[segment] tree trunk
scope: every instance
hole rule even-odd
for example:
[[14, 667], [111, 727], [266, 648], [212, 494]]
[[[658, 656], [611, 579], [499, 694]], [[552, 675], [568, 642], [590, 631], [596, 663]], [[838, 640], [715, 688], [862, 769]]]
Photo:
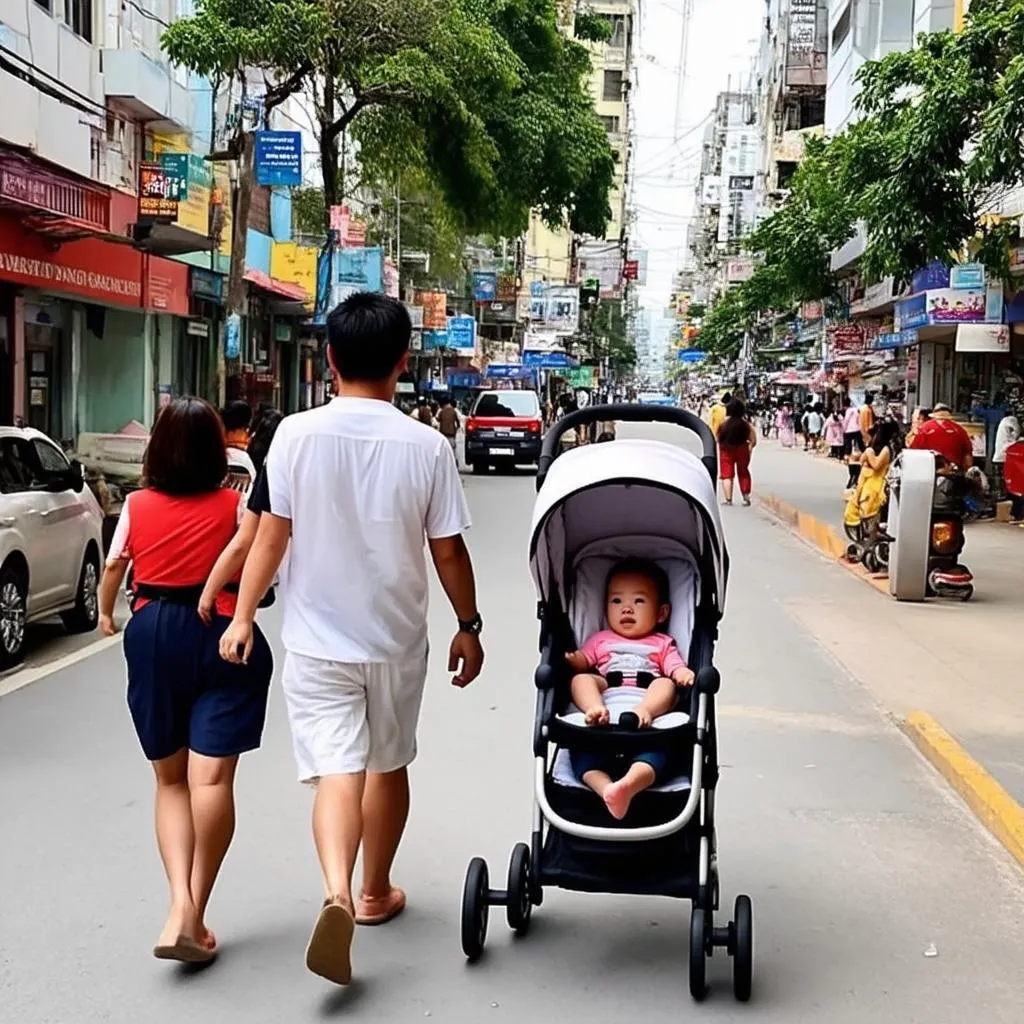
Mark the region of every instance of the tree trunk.
[[336, 83], [332, 68], [328, 68], [325, 78], [322, 117], [319, 136], [322, 175], [324, 184], [325, 227], [329, 229], [331, 208], [339, 203], [339, 197], [341, 190], [339, 186], [339, 151], [337, 134], [329, 130], [335, 121], [337, 105]]
[[[225, 307], [225, 334], [228, 320], [232, 315], [242, 316], [245, 311], [246, 287], [244, 277], [246, 262], [248, 226], [254, 180], [254, 157], [255, 135], [247, 131], [243, 136], [238, 165], [238, 175], [234, 197], [232, 247]], [[225, 354], [225, 345], [221, 344], [218, 364], [218, 394], [221, 405], [225, 404], [229, 366]], [[237, 364], [237, 360], [231, 360], [231, 364]]]

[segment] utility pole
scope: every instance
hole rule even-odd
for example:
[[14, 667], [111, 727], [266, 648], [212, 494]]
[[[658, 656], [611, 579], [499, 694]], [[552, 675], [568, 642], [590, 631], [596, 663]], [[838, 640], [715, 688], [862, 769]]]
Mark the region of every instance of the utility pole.
[[[677, 148], [682, 136], [682, 115], [685, 90], [690, 31], [693, 12], [693, 0], [683, 0], [681, 12], [682, 20], [679, 56], [676, 104], [673, 135], [673, 146]], [[675, 160], [673, 160], [673, 167], [669, 172], [669, 179], [673, 175]], [[678, 157], [677, 151], [674, 157]]]

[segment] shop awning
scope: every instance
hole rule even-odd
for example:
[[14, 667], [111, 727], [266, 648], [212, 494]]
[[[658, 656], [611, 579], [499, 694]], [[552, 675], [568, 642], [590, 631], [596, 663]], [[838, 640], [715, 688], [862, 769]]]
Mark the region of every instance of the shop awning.
[[257, 269], [250, 268], [245, 271], [244, 280], [275, 298], [305, 306], [312, 302], [312, 297], [299, 285], [277, 279]]

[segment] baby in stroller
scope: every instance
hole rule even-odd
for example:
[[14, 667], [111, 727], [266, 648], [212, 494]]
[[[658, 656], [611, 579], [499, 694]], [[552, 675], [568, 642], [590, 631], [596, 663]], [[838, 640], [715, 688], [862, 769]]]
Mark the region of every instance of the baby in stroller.
[[[671, 613], [668, 576], [658, 565], [638, 557], [617, 562], [609, 574], [606, 587], [606, 628], [592, 635], [580, 650], [565, 655], [575, 674], [571, 682], [572, 701], [583, 712], [587, 726], [608, 725], [611, 721], [609, 699], [619, 712], [619, 727], [646, 728], [676, 705], [676, 688], [693, 684], [695, 674], [688, 668], [672, 637], [663, 631]], [[668, 755], [656, 751], [637, 753], [630, 757], [575, 751], [571, 753], [572, 767], [578, 778], [603, 799], [613, 817], [620, 820], [626, 816], [634, 795], [653, 786], [668, 768]]]

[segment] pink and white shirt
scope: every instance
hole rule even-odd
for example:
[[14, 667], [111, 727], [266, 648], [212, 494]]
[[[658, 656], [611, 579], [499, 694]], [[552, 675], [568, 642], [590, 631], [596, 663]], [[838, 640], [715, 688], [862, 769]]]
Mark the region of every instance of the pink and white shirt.
[[659, 632], [643, 638], [629, 639], [607, 629], [590, 636], [581, 649], [581, 653], [602, 677], [617, 672], [623, 674], [623, 686], [636, 686], [636, 678], [639, 673], [647, 673], [657, 677], [670, 677], [677, 669], [686, 667], [686, 663], [680, 654], [673, 637]]

